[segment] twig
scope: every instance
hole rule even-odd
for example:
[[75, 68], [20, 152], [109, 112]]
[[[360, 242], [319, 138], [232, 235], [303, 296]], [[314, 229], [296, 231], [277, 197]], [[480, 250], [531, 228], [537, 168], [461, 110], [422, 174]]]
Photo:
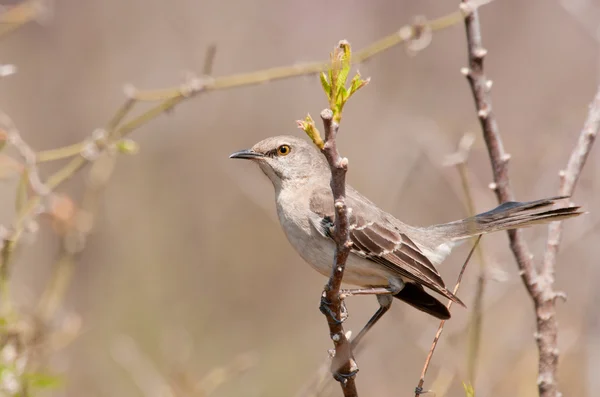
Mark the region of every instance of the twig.
[[[117, 111], [108, 126], [108, 134], [111, 141], [124, 137], [136, 129], [173, 108], [178, 104], [198, 93], [264, 83], [286, 78], [314, 74], [326, 69], [330, 63], [325, 61], [299, 65], [271, 68], [253, 72], [215, 78], [207, 77], [193, 79], [180, 87], [148, 91], [139, 91], [130, 86], [126, 87], [127, 100]], [[419, 21], [419, 25], [405, 25], [396, 32], [375, 42], [356, 54], [354, 64], [361, 63], [399, 44], [418, 39], [426, 26], [428, 31], [442, 30], [458, 23], [463, 19], [463, 11], [457, 11], [430, 21]], [[90, 160], [83, 155], [88, 147], [97, 152], [99, 142], [94, 141], [76, 144], [40, 153], [38, 162], [69, 158], [73, 157], [70, 162], [50, 177], [46, 184], [51, 190], [70, 178], [79, 170], [88, 164]], [[3, 252], [9, 255], [0, 257], [0, 269], [3, 265], [9, 257], [23, 231], [24, 221], [34, 214], [40, 203], [40, 196], [33, 196], [23, 207], [9, 236], [4, 236]], [[134, 105], [141, 101], [159, 101], [160, 103], [136, 117], [124, 123], [118, 128], [113, 129], [132, 109]], [[206, 58], [205, 68], [211, 65], [214, 51], [213, 47], [209, 47]], [[102, 146], [106, 146], [112, 142], [104, 142]]]
[[[539, 354], [539, 374], [537, 383], [540, 397], [556, 397], [560, 396], [556, 378], [558, 359], [556, 308], [555, 299], [561, 295], [553, 290], [554, 266], [561, 230], [559, 224], [551, 224], [549, 234], [548, 247], [542, 269], [539, 274], [534, 265], [533, 256], [518, 230], [508, 230], [510, 246], [518, 265], [523, 282], [534, 303], [536, 315], [536, 338]], [[487, 80], [483, 70], [483, 59], [487, 52], [482, 45], [478, 14], [468, 0], [463, 0], [461, 6], [467, 15], [465, 21], [468, 49], [469, 67], [462, 69], [470, 84], [483, 133], [492, 166], [494, 181], [490, 186], [495, 192], [499, 202], [512, 201], [514, 196], [509, 184], [508, 163], [510, 156], [504, 150], [497, 123], [492, 112], [492, 105], [490, 93], [491, 81]], [[577, 145], [571, 157], [566, 171], [561, 172], [561, 192], [571, 194], [600, 125], [600, 91], [591, 106], [589, 115]]]
[[[423, 393], [423, 387], [425, 379], [431, 360], [440, 337], [443, 331], [444, 326], [446, 320], [441, 320], [437, 331], [433, 341], [429, 352], [426, 358], [424, 365], [418, 385], [415, 389], [415, 397], [417, 397]], [[464, 272], [469, 261], [472, 255], [479, 243], [482, 236], [480, 234], [476, 239], [464, 263], [458, 276], [457, 281], [452, 294], [456, 295], [460, 286]], [[450, 309], [453, 303], [452, 301], [449, 301], [446, 307]]]
[[[600, 124], [600, 85], [594, 99], [589, 108], [589, 112], [583, 128], [580, 134], [576, 145], [572, 152], [565, 169], [559, 172], [560, 183], [559, 196], [570, 196], [574, 193], [574, 189], [584, 165], [598, 132]], [[542, 272], [553, 278], [554, 270], [558, 248], [561, 239], [562, 227], [562, 222], [554, 222], [549, 227], [549, 233]]]
[[335, 354], [332, 360], [332, 371], [335, 377], [340, 383], [345, 397], [357, 397], [357, 392], [355, 382], [355, 378], [358, 368], [352, 354], [351, 345], [345, 334], [342, 322], [342, 309], [343, 303], [340, 297], [340, 289], [347, 259], [350, 251], [348, 215], [346, 203], [345, 180], [348, 163], [347, 158], [343, 158], [339, 155], [336, 144], [336, 138], [339, 126], [333, 119], [333, 113], [330, 109], [326, 109], [321, 112], [325, 135], [325, 143], [322, 149], [331, 169], [331, 185], [334, 201], [335, 213], [336, 211], [334, 238], [336, 245], [334, 262], [331, 275], [322, 295], [321, 310], [327, 318], [331, 338], [334, 342]]
[[[270, 68], [252, 72], [219, 77], [200, 79], [201, 91], [209, 91], [220, 90], [258, 84], [300, 76], [313, 75], [323, 71], [330, 67], [330, 60]], [[380, 54], [398, 45], [420, 39], [422, 34], [442, 30], [460, 23], [464, 17], [464, 11], [460, 10], [432, 20], [426, 20], [422, 18], [412, 24], [402, 26], [397, 31], [374, 42], [363, 49], [353, 53], [353, 64], [355, 65], [363, 63]], [[139, 101], [162, 101], [177, 98], [182, 95], [182, 87], [169, 88], [136, 92], [134, 98]]]
[[[474, 385], [476, 378], [476, 370], [481, 340], [481, 333], [483, 317], [483, 298], [485, 290], [486, 280], [486, 270], [487, 266], [483, 252], [482, 245], [478, 245], [476, 249], [479, 262], [479, 270], [474, 301], [470, 318], [469, 333], [469, 349], [467, 359], [467, 379]], [[461, 179], [461, 184], [466, 202], [467, 215], [471, 217], [476, 215], [475, 200], [474, 202], [467, 164], [470, 151], [475, 140], [475, 135], [468, 133], [461, 138], [457, 152], [453, 153], [446, 162], [446, 165], [452, 165], [456, 167]], [[473, 242], [477, 239], [473, 237]]]

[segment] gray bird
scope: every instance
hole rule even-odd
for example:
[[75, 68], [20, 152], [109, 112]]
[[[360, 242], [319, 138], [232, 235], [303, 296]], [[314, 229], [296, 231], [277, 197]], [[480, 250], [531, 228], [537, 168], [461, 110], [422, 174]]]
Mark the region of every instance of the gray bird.
[[[569, 218], [581, 214], [578, 207], [552, 208], [556, 201], [567, 197], [558, 197], [528, 202], [507, 202], [490, 211], [458, 221], [426, 227], [416, 227], [405, 224], [380, 208], [351, 187], [346, 185], [346, 201], [349, 213], [349, 229], [352, 246], [343, 277], [345, 283], [374, 290], [381, 306], [355, 340], [359, 340], [391, 306], [393, 296], [424, 312], [441, 319], [450, 319], [450, 312], [440, 301], [426, 292], [425, 287], [455, 302], [465, 306], [455, 295], [448, 290], [435, 267], [445, 259], [457, 243], [471, 237], [497, 231], [517, 228]], [[313, 144], [294, 136], [277, 136], [260, 141], [250, 149], [231, 154], [230, 158], [253, 160], [271, 181], [274, 187], [278, 218], [290, 243], [304, 260], [325, 277], [331, 274], [335, 245], [333, 238], [335, 215], [333, 198], [330, 186], [331, 172], [325, 157]]]

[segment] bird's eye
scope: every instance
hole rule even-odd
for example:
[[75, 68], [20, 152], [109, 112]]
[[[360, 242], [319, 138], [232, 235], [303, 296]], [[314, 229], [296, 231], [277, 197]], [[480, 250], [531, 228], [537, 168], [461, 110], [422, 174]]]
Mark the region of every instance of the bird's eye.
[[285, 144], [278, 147], [277, 150], [278, 155], [283, 156], [285, 156], [289, 154], [291, 150], [290, 146]]

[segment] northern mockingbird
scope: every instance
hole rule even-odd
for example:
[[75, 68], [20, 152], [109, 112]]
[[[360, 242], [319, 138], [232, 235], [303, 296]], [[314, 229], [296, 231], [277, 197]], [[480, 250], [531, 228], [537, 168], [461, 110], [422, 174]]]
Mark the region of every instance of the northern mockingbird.
[[[450, 313], [446, 306], [425, 291], [425, 287], [464, 306], [460, 300], [447, 289], [435, 266], [441, 263], [461, 240], [487, 233], [561, 220], [581, 214], [578, 207], [554, 208], [555, 202], [566, 197], [558, 197], [528, 202], [507, 202], [490, 211], [458, 221], [426, 227], [418, 227], [407, 225], [381, 209], [347, 184], [346, 193], [352, 248], [346, 264], [343, 282], [370, 289], [377, 295], [381, 307], [357, 337], [361, 337], [390, 307], [393, 296], [424, 312], [441, 319], [450, 319]], [[229, 158], [246, 159], [254, 161], [273, 183], [278, 217], [289, 242], [306, 262], [323, 275], [330, 276], [335, 246], [333, 235], [335, 211], [330, 185], [331, 173], [326, 159], [313, 144], [294, 136], [277, 136], [260, 141], [250, 149], [231, 154]]]

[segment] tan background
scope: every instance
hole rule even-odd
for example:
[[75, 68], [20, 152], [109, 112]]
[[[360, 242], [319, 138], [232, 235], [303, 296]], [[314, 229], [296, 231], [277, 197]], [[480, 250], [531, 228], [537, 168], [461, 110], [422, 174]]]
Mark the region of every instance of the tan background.
[[[252, 164], [227, 160], [228, 154], [273, 134], [300, 134], [293, 122], [309, 112], [315, 116], [326, 105], [316, 77], [304, 77], [257, 86], [212, 93], [193, 99], [132, 134], [142, 148], [138, 156], [120, 156], [114, 176], [102, 196], [96, 228], [80, 258], [62, 315], [74, 312], [82, 316], [82, 333], [70, 346], [51, 358], [51, 369], [66, 376], [66, 387], [53, 395], [118, 396], [160, 395], [151, 366], [165, 377], [182, 366], [194, 380], [250, 351], [259, 361], [248, 371], [227, 381], [214, 396], [290, 396], [311, 378], [331, 347], [324, 318], [316, 308], [324, 279], [305, 265], [288, 244], [275, 219], [272, 187]], [[123, 99], [122, 86], [128, 82], [142, 89], [178, 85], [186, 71], [201, 71], [207, 46], [216, 43], [215, 76], [325, 58], [335, 43], [345, 37], [357, 50], [419, 16], [437, 17], [455, 10], [455, 2], [423, 1], [138, 1], [134, 0], [88, 1], [56, 1], [51, 20], [30, 24], [1, 42], [1, 62], [17, 64], [19, 73], [1, 81], [0, 107], [14, 118], [24, 137], [35, 149], [47, 149], [80, 141], [105, 124]], [[378, 204], [407, 222], [422, 225], [453, 220], [466, 215], [456, 169], [442, 167], [444, 156], [454, 151], [461, 134], [472, 130], [478, 137], [469, 163], [478, 211], [495, 206], [495, 196], [486, 188], [492, 177], [468, 85], [458, 70], [466, 64], [465, 29], [461, 25], [436, 33], [430, 46], [413, 58], [397, 47], [359, 67], [373, 81], [347, 106], [339, 140], [342, 153], [350, 159], [349, 181]], [[511, 177], [518, 200], [554, 195], [558, 188], [557, 172], [566, 163], [599, 80], [599, 43], [588, 32], [600, 24], [599, 6], [580, 4], [575, 18], [557, 1], [539, 0], [525, 2], [505, 0], [492, 3], [481, 10], [487, 74], [493, 81], [493, 102], [507, 151], [511, 154]], [[568, 223], [557, 270], [557, 288], [569, 294], [568, 302], [559, 304], [561, 364], [560, 381], [564, 395], [592, 395], [600, 386], [600, 328], [597, 212], [600, 183], [598, 150], [594, 149], [584, 172], [574, 200], [592, 213]], [[485, 252], [493, 271], [486, 295], [482, 348], [475, 388], [479, 396], [532, 396], [536, 389], [536, 356], [532, 305], [525, 294], [504, 235], [484, 238]], [[438, 322], [399, 303], [368, 338], [365, 350], [357, 356], [361, 371], [357, 380], [362, 395], [411, 395]], [[13, 291], [24, 311], [33, 305], [56, 257], [58, 242], [44, 222], [36, 243], [25, 250], [16, 266]], [[459, 396], [466, 377], [467, 325], [469, 310], [456, 308], [431, 366], [427, 386], [441, 374], [453, 380], [447, 394]], [[347, 303], [351, 316], [346, 328], [356, 331], [377, 307], [373, 298], [354, 298]], [[441, 270], [448, 284], [453, 284], [466, 250], [464, 246]], [[479, 264], [472, 262], [460, 295], [467, 302], [472, 302]], [[526, 233], [540, 260], [547, 229], [538, 226]], [[2, 184], [2, 223], [11, 220], [12, 184]], [[128, 370], [119, 358], [133, 346], [146, 357]], [[80, 175], [61, 190], [79, 198], [83, 179]], [[324, 395], [341, 395], [337, 387], [326, 388]]]

